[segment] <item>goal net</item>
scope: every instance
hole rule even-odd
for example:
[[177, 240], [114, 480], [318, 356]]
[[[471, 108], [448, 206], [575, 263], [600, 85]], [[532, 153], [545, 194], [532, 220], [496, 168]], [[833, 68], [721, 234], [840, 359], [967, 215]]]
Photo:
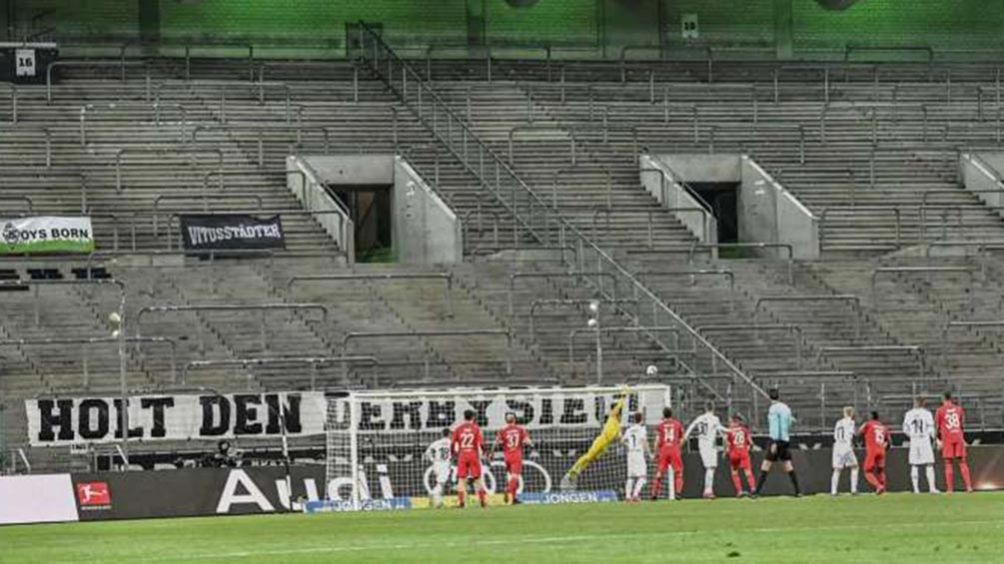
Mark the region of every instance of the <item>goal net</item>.
[[[524, 447], [522, 475], [518, 479], [518, 498], [524, 504], [623, 500], [627, 468], [626, 447], [615, 439], [600, 453], [577, 467], [577, 474], [572, 481], [565, 476], [593, 446], [612, 408], [624, 397], [623, 415], [619, 419], [621, 430], [628, 426], [633, 413], [642, 413], [650, 447], [664, 407], [670, 404], [670, 389], [663, 385], [566, 388], [464, 389], [417, 391], [376, 391], [352, 392], [339, 397], [329, 397], [326, 438], [326, 499], [316, 510], [327, 511], [401, 509], [456, 505], [457, 458], [437, 449], [448, 448], [448, 432], [463, 421], [463, 412], [472, 410], [483, 433], [487, 450], [495, 452], [490, 461], [482, 461], [482, 474], [489, 504], [500, 504], [508, 479], [501, 447], [493, 448], [498, 431], [505, 425], [506, 413], [513, 413], [517, 423], [526, 429], [533, 444]], [[648, 473], [654, 475], [654, 462], [649, 462]]]

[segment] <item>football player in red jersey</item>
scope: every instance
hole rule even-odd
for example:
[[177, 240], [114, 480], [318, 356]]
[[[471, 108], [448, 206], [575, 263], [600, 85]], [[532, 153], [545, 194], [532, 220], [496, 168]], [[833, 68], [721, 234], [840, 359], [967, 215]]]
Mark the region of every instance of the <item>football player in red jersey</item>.
[[681, 455], [681, 445], [684, 434], [684, 430], [682, 424], [672, 416], [672, 410], [668, 407], [663, 410], [663, 420], [658, 424], [654, 450], [658, 457], [657, 473], [651, 491], [651, 500], [659, 499], [663, 478], [668, 469], [672, 466], [674, 477], [671, 486], [676, 496], [681, 495], [683, 484], [683, 467]]
[[945, 479], [948, 494], [954, 491], [954, 476], [953, 461], [957, 459], [964, 484], [967, 492], [972, 492], [970, 470], [967, 462], [966, 445], [964, 439], [965, 411], [962, 407], [954, 403], [951, 392], [945, 392], [942, 405], [937, 410], [935, 420], [939, 448], [941, 448], [944, 461]]
[[861, 426], [858, 433], [863, 437], [866, 447], [866, 459], [864, 465], [865, 479], [874, 489], [876, 494], [883, 494], [886, 490], [886, 478], [885, 467], [886, 449], [891, 445], [889, 429], [881, 422], [877, 411], [872, 411], [870, 420]]
[[502, 446], [507, 477], [507, 484], [504, 498], [506, 503], [518, 504], [517, 492], [522, 471], [523, 457], [523, 446], [534, 446], [525, 428], [517, 424], [515, 414], [510, 412], [505, 415], [506, 425], [499, 430], [492, 447], [492, 451], [489, 460], [493, 458], [496, 447]]
[[481, 459], [484, 454], [484, 440], [482, 432], [475, 421], [476, 413], [472, 410], [465, 410], [464, 415], [465, 421], [457, 426], [453, 431], [451, 439], [451, 448], [457, 459], [457, 482], [458, 504], [462, 509], [465, 505], [465, 497], [468, 481], [473, 481], [476, 487], [477, 495], [482, 507], [486, 507], [486, 494], [482, 477]]
[[[741, 415], [734, 413], [726, 430], [727, 452], [730, 464], [732, 481], [735, 487], [737, 497], [741, 497], [755, 490], [755, 482], [751, 467], [750, 453], [751, 443], [751, 434], [749, 430], [743, 423]], [[740, 470], [744, 471], [749, 490], [743, 491], [742, 482], [740, 475]]]

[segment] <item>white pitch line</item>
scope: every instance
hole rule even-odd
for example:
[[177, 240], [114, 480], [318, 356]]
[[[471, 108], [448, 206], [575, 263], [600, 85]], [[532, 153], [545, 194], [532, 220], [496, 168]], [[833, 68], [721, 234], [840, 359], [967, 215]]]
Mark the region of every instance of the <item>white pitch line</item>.
[[[262, 551], [254, 550], [235, 552], [207, 553], [134, 559], [135, 562], [157, 562], [218, 559], [235, 559], [256, 556], [287, 556], [313, 554], [401, 550], [456, 548], [519, 544], [568, 544], [601, 539], [605, 541], [654, 537], [664, 538], [710, 534], [715, 531], [703, 530], [699, 531], [665, 531], [642, 533], [632, 533], [509, 538], [505, 539], [459, 541], [428, 543], [399, 543], [352, 545]], [[899, 523], [895, 524], [854, 524], [817, 527], [775, 527], [732, 530], [733, 533], [769, 533], [788, 532], [862, 530], [917, 528], [935, 526], [931, 523]], [[939, 524], [938, 527], [967, 527], [973, 525], [994, 525], [996, 529], [1004, 527], [1004, 520], [966, 520]]]

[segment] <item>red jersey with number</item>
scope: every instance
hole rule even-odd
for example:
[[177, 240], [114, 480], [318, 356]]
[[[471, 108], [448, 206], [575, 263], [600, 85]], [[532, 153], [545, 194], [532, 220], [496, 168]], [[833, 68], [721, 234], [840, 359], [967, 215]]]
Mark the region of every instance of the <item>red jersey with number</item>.
[[683, 425], [675, 419], [670, 419], [661, 421], [657, 427], [657, 450], [661, 452], [665, 450], [679, 450], [684, 433]]
[[750, 449], [751, 435], [747, 427], [741, 425], [728, 427], [726, 434], [727, 451], [730, 457], [743, 455], [748, 453]]
[[938, 430], [938, 434], [942, 441], [962, 440], [964, 435], [965, 412], [961, 407], [950, 402], [942, 405], [936, 412], [936, 426]]
[[871, 420], [862, 425], [861, 432], [865, 442], [867, 452], [885, 452], [890, 435], [888, 428], [880, 422], [875, 420]]
[[464, 422], [457, 426], [453, 431], [451, 440], [453, 452], [459, 457], [470, 458], [478, 458], [484, 447], [484, 441], [482, 433], [478, 425], [473, 422]]
[[523, 454], [523, 447], [529, 439], [526, 429], [516, 424], [508, 424], [499, 430], [496, 439], [502, 446], [503, 452], [506, 459], [515, 458], [521, 458]]

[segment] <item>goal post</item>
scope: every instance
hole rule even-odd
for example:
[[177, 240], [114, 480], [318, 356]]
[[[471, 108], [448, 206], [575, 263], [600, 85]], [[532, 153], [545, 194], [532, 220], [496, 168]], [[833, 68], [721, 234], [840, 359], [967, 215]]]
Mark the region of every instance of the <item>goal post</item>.
[[[435, 449], [448, 445], [448, 432], [463, 420], [463, 412], [473, 410], [490, 452], [507, 413], [513, 413], [518, 423], [527, 429], [533, 444], [524, 448], [523, 470], [518, 482], [519, 500], [524, 503], [549, 503], [620, 500], [627, 475], [626, 453], [619, 441], [614, 440], [579, 473], [573, 489], [561, 488], [562, 479], [583, 455], [589, 452], [613, 406], [626, 394], [620, 428], [628, 427], [631, 413], [641, 413], [649, 434], [650, 447], [664, 407], [671, 405], [670, 388], [664, 384], [585, 387], [356, 391], [329, 396], [326, 426], [326, 496], [321, 511], [336, 511], [421, 508], [433, 505], [454, 505], [457, 482], [455, 456], [445, 466]], [[492, 459], [482, 462], [484, 483], [490, 504], [500, 503], [507, 479], [501, 449], [495, 449]], [[648, 471], [654, 475], [654, 461]]]

